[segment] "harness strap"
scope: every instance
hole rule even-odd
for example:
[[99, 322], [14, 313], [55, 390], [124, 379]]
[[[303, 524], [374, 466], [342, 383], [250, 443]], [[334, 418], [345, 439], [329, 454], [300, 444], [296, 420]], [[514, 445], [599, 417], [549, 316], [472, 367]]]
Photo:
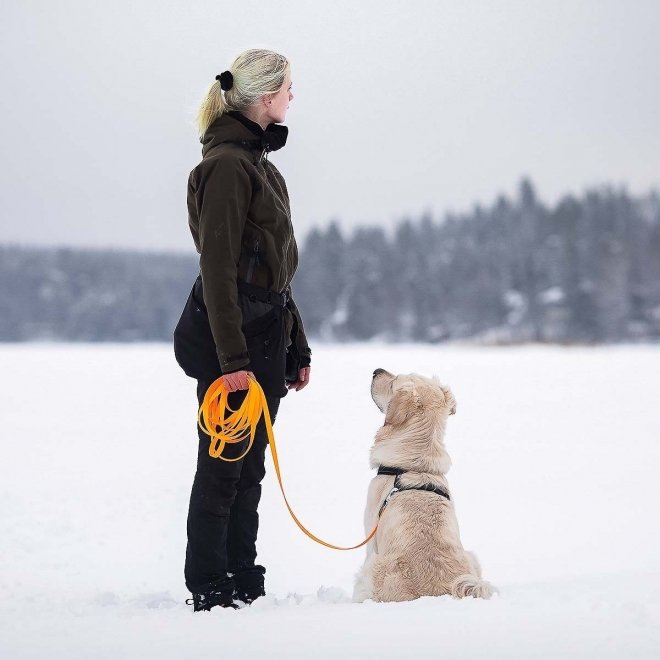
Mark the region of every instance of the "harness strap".
[[398, 475], [403, 473], [406, 471], [401, 469], [392, 467], [384, 466], [379, 466], [377, 474], [379, 475], [383, 474], [388, 475]]
[[401, 485], [399, 479], [400, 475], [406, 472], [405, 470], [386, 466], [379, 466], [377, 474], [396, 475], [392, 489], [388, 493], [381, 506], [378, 513], [378, 519], [389, 502], [394, 493], [406, 490], [423, 490], [429, 492], [433, 492], [449, 500], [451, 499], [449, 493], [438, 487], [433, 484], [429, 483], [418, 485]]

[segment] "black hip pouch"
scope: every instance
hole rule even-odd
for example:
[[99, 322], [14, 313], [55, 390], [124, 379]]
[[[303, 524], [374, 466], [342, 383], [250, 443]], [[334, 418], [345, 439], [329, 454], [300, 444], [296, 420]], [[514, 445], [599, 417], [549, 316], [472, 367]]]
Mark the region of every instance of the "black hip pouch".
[[201, 276], [198, 276], [193, 285], [184, 306], [182, 313], [173, 333], [175, 358], [178, 364], [189, 377], [197, 379], [213, 380], [221, 375], [221, 368], [217, 357], [215, 344], [210, 327], [207, 311], [201, 293]]

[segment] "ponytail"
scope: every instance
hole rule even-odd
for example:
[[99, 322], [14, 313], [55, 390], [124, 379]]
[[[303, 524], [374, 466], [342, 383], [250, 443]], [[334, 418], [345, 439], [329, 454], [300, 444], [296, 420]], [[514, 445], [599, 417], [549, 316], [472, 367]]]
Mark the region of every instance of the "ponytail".
[[208, 128], [212, 123], [228, 109], [221, 88], [220, 81], [216, 79], [209, 87], [205, 96], [200, 104], [196, 118], [196, 125], [200, 140]]

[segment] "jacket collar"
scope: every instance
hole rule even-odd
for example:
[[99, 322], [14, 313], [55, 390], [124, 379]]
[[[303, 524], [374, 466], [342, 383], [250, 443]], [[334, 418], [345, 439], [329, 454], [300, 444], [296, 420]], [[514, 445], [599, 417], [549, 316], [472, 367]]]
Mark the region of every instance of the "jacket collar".
[[231, 110], [224, 113], [214, 120], [200, 139], [203, 158], [213, 148], [222, 143], [237, 143], [249, 149], [257, 149], [266, 152], [278, 150], [286, 144], [288, 133], [288, 127], [282, 124], [270, 123], [265, 130], [257, 123], [251, 120], [239, 111]]

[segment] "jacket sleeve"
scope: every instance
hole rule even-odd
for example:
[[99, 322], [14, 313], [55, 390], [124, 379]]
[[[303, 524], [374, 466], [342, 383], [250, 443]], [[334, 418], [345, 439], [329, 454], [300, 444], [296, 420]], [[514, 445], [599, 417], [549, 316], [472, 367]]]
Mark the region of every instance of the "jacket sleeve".
[[[292, 342], [295, 342], [296, 347], [300, 356], [300, 367], [306, 367], [310, 366], [311, 360], [311, 351], [307, 341], [301, 316], [296, 304], [291, 296], [287, 302], [287, 306], [294, 316], [295, 321], [293, 325], [291, 337]], [[291, 295], [291, 288], [289, 285], [288, 290], [289, 297]]]
[[238, 300], [237, 271], [241, 250], [242, 236], [252, 195], [250, 178], [239, 160], [216, 158], [201, 170], [195, 194], [199, 221], [200, 268], [206, 308], [219, 362], [223, 374], [249, 367], [250, 359], [242, 329], [242, 311]]

